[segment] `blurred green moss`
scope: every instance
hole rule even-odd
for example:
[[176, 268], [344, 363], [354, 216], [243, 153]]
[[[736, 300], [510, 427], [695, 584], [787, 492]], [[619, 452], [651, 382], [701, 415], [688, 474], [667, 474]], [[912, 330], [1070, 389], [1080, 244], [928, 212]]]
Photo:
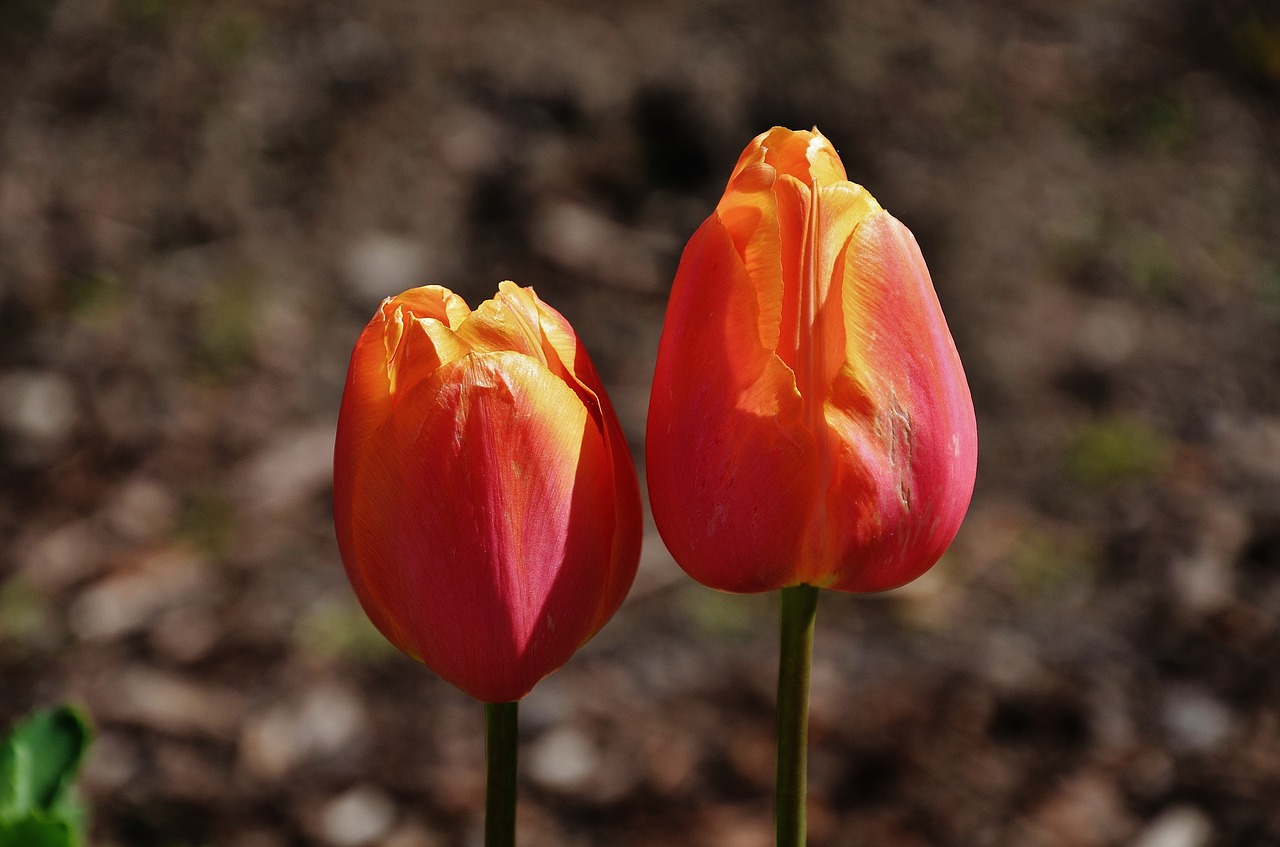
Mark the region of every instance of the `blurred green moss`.
[[1196, 118], [1193, 106], [1185, 96], [1177, 92], [1155, 95], [1145, 99], [1138, 105], [1136, 122], [1138, 142], [1147, 151], [1155, 153], [1173, 153], [1184, 149], [1194, 137]]
[[235, 507], [227, 497], [219, 492], [208, 491], [195, 494], [184, 503], [177, 521], [176, 534], [190, 543], [196, 548], [217, 555], [225, 550], [235, 523]]
[[1164, 236], [1157, 232], [1145, 229], [1133, 229], [1122, 235], [1117, 245], [1121, 262], [1129, 281], [1144, 294], [1160, 297], [1166, 297], [1176, 294], [1179, 288], [1180, 269], [1179, 262], [1173, 247]]
[[1076, 431], [1066, 451], [1066, 472], [1073, 481], [1095, 488], [1107, 488], [1121, 483], [1147, 480], [1157, 476], [1167, 469], [1172, 455], [1172, 446], [1164, 435], [1143, 423], [1127, 418], [1114, 418], [1090, 422]]
[[56, 0], [5, 0], [0, 6], [0, 23], [6, 31], [2, 34], [8, 35], [13, 33], [9, 28], [16, 30], [21, 27], [29, 27], [43, 25], [57, 4]]
[[1264, 306], [1270, 311], [1280, 314], [1280, 262], [1269, 262], [1264, 266], [1259, 275], [1260, 293]]
[[1230, 34], [1230, 39], [1234, 57], [1241, 66], [1252, 74], [1275, 83], [1280, 83], [1280, 23], [1269, 23], [1255, 16], [1249, 16], [1235, 27]]
[[11, 577], [0, 585], [0, 639], [24, 646], [43, 631], [48, 619], [48, 601], [44, 594], [21, 575]]
[[119, 0], [116, 9], [120, 19], [130, 24], [159, 28], [169, 24], [185, 4], [182, 0]]
[[765, 627], [777, 626], [772, 620], [775, 614], [767, 595], [737, 595], [709, 589], [695, 584], [682, 588], [680, 603], [687, 618], [700, 633], [714, 638], [732, 641], [743, 639]]
[[956, 117], [956, 125], [966, 136], [977, 139], [989, 138], [1001, 130], [1005, 119], [1001, 99], [995, 92], [985, 88], [973, 87], [966, 91], [962, 105]]
[[306, 652], [325, 659], [364, 662], [376, 660], [395, 654], [397, 650], [373, 625], [355, 600], [339, 600], [327, 599], [315, 604], [298, 618], [293, 633], [294, 642]]
[[211, 65], [224, 70], [233, 68], [241, 64], [260, 40], [264, 29], [262, 21], [252, 14], [241, 10], [219, 10], [204, 26], [202, 33], [202, 45], [206, 58]]
[[232, 278], [211, 287], [200, 301], [197, 318], [197, 337], [194, 355], [194, 364], [197, 374], [218, 381], [229, 379], [253, 361], [255, 342], [254, 333], [258, 316], [258, 306], [254, 293], [255, 287], [247, 280]]
[[1069, 587], [1091, 579], [1095, 570], [1096, 557], [1091, 546], [1082, 539], [1061, 537], [1033, 529], [1028, 529], [1020, 535], [1012, 550], [1010, 564], [1020, 588], [1025, 593], [1038, 596], [1055, 595]]
[[87, 323], [99, 323], [120, 313], [127, 301], [127, 296], [123, 283], [118, 277], [106, 272], [91, 272], [71, 277], [64, 282], [62, 291], [64, 307], [70, 316]]
[[1068, 110], [1068, 118], [1080, 134], [1092, 145], [1102, 150], [1129, 148], [1152, 154], [1176, 153], [1184, 149], [1194, 138], [1197, 121], [1193, 103], [1179, 91], [1164, 91], [1133, 99], [1090, 98], [1077, 103]]
[[1099, 257], [1104, 251], [1108, 234], [1108, 217], [1104, 209], [1092, 207], [1070, 212], [1065, 211], [1058, 217], [1045, 222], [1043, 230], [1046, 241], [1046, 256], [1055, 270], [1064, 276], [1071, 277], [1080, 273]]

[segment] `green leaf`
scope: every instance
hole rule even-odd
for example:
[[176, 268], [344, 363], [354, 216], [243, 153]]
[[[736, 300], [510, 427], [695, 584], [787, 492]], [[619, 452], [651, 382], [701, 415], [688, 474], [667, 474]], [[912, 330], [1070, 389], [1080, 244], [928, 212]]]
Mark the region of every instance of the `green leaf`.
[[75, 786], [70, 786], [50, 809], [48, 813], [50, 817], [64, 821], [71, 827], [73, 831], [82, 836], [86, 832], [88, 823], [88, 812], [84, 804], [81, 800]]
[[30, 752], [27, 747], [14, 745], [10, 738], [0, 748], [0, 819], [11, 816], [18, 816], [25, 813], [32, 808], [30, 770]]
[[69, 823], [63, 820], [46, 818], [41, 815], [33, 814], [26, 817], [8, 822], [0, 820], [0, 847], [80, 847], [81, 839]]
[[91, 740], [91, 731], [85, 718], [78, 710], [65, 706], [35, 714], [15, 727], [0, 747], [0, 808], [19, 813], [31, 809], [50, 810], [62, 800], [81, 763]]

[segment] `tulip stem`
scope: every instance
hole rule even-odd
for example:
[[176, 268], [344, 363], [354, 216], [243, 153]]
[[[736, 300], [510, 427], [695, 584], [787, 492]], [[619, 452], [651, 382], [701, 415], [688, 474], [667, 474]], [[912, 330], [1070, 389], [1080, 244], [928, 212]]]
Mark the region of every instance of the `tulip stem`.
[[518, 703], [485, 703], [485, 727], [487, 779], [484, 847], [514, 847], [516, 840], [516, 796]]
[[818, 589], [807, 584], [781, 589], [781, 629], [777, 708], [777, 764], [775, 812], [777, 847], [804, 847], [806, 835], [806, 792], [808, 709], [812, 652], [818, 595]]

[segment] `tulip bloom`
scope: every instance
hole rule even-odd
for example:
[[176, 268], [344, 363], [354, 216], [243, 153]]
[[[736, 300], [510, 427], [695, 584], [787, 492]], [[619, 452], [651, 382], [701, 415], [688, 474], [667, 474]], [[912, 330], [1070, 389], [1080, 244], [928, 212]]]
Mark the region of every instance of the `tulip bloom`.
[[711, 587], [738, 592], [757, 592], [804, 584], [852, 592], [884, 590], [909, 582], [933, 565], [956, 534], [970, 499], [976, 471], [976, 426], [968, 384], [917, 244], [908, 229], [881, 208], [865, 189], [849, 181], [834, 148], [822, 134], [775, 128], [754, 139], [737, 162], [720, 203], [685, 247], [671, 295], [657, 360], [647, 431], [647, 470], [651, 505], [660, 533], [677, 562], [694, 578]]
[[416, 288], [383, 302], [355, 345], [343, 397], [335, 449], [334, 506], [337, 537], [347, 573], [363, 608], [380, 631], [399, 648], [475, 698], [490, 703], [514, 702], [561, 665], [614, 614], [628, 591], [638, 564], [641, 524], [638, 484], [627, 444], [595, 370], [567, 321], [529, 290], [504, 281], [496, 297], [472, 311], [460, 297], [441, 287]]

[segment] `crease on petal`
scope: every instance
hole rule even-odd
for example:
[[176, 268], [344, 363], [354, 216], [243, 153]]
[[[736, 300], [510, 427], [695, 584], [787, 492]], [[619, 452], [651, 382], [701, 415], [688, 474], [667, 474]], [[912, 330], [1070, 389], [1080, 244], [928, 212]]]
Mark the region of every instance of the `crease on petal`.
[[580, 397], [601, 432], [606, 432], [606, 418], [613, 413], [603, 386], [585, 349], [580, 343], [570, 324], [562, 314], [541, 300], [533, 289], [525, 289], [531, 299], [536, 330], [546, 366], [564, 380]]
[[[465, 354], [470, 349], [458, 340], [452, 330], [470, 316], [470, 310], [463, 299], [447, 289], [437, 286], [422, 286], [385, 299], [365, 331], [372, 337], [381, 336], [381, 361], [386, 373], [386, 391], [392, 399], [443, 364]], [[362, 384], [374, 385], [367, 377], [361, 377]]]
[[410, 316], [397, 330], [398, 342], [386, 366], [394, 403], [421, 380], [431, 375], [442, 366], [471, 352], [471, 348], [452, 330], [438, 319], [426, 317], [422, 318]]
[[753, 286], [758, 305], [758, 333], [761, 345], [770, 350], [777, 350], [782, 322], [782, 299], [784, 295], [783, 262], [781, 254], [782, 236], [774, 191], [776, 172], [769, 164], [757, 163], [747, 167], [732, 179], [715, 213], [741, 259]]
[[[767, 162], [783, 174], [789, 174], [808, 185], [819, 184], [830, 184], [848, 179], [845, 170], [833, 146], [816, 128], [810, 131], [794, 131], [781, 127], [775, 127], [756, 138], [748, 148], [752, 152], [750, 160]], [[747, 157], [745, 153], [740, 162]]]
[[811, 132], [806, 151], [806, 157], [813, 183], [819, 185], [832, 185], [847, 181], [847, 174], [837, 152], [829, 140], [815, 127]]
[[804, 297], [802, 293], [804, 254], [807, 243], [810, 189], [802, 180], [791, 174], [785, 174], [777, 181], [774, 192], [780, 236], [779, 253], [781, 265], [780, 325], [777, 352], [782, 361], [797, 374], [797, 383], [803, 386], [804, 378], [802, 362], [806, 340], [805, 318], [803, 314]]
[[384, 302], [384, 306], [389, 302], [404, 308], [414, 317], [435, 319], [454, 330], [472, 313], [464, 299], [450, 290], [441, 286], [423, 286], [408, 290]]
[[498, 295], [480, 305], [457, 329], [457, 335], [478, 352], [510, 351], [526, 355], [545, 365], [546, 359], [538, 326], [537, 308], [530, 293], [508, 281], [499, 285]]
[[767, 133], [763, 142], [764, 160], [776, 168], [780, 173], [798, 179], [807, 186], [812, 184], [812, 163], [810, 159], [810, 146], [815, 137], [814, 133], [807, 131], [793, 131], [780, 127], [775, 127]]

